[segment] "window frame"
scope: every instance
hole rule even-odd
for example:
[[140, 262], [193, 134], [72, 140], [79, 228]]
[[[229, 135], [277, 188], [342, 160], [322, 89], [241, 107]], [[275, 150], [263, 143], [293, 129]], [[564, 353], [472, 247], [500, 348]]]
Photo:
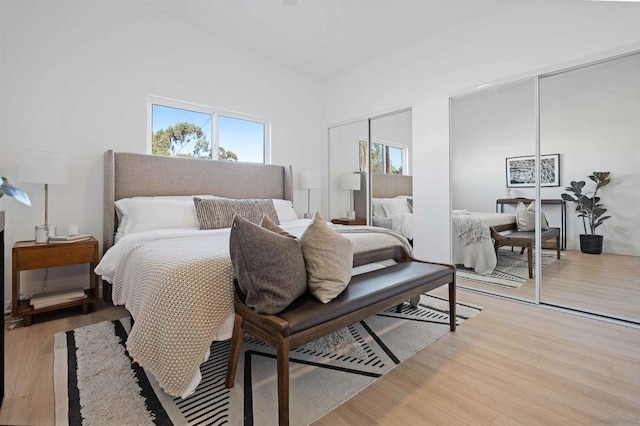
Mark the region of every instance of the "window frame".
[[410, 175], [410, 171], [408, 166], [409, 162], [408, 153], [408, 147], [405, 145], [379, 139], [375, 140], [371, 140], [371, 144], [382, 145], [382, 168], [383, 172], [380, 174], [386, 174], [386, 168], [388, 160], [386, 154], [385, 146], [400, 149], [401, 151], [402, 171], [402, 175]]
[[263, 164], [272, 164], [271, 153], [271, 127], [270, 120], [263, 117], [229, 111], [207, 106], [179, 100], [152, 95], [147, 98], [147, 134], [146, 153], [152, 154], [153, 126], [153, 105], [179, 109], [212, 115], [211, 126], [211, 130], [212, 140], [210, 141], [212, 146], [212, 160], [219, 161], [219, 138], [218, 134], [219, 124], [219, 116], [260, 123], [264, 126]]

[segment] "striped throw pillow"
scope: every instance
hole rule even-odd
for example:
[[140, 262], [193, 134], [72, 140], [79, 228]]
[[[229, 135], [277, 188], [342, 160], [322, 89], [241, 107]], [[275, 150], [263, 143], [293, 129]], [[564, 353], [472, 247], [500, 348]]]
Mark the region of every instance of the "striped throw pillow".
[[225, 198], [205, 199], [194, 197], [194, 203], [201, 230], [226, 228], [230, 228], [233, 222], [234, 215], [239, 214], [247, 220], [255, 224], [260, 224], [262, 218], [265, 214], [274, 222], [279, 225], [279, 221], [272, 199], [229, 199]]

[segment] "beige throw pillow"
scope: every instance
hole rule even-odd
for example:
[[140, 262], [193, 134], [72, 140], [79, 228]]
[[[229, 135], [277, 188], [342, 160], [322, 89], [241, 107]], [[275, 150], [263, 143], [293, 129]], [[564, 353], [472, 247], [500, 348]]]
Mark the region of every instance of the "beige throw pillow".
[[[519, 202], [516, 211], [516, 222], [518, 231], [535, 231], [535, 202], [531, 202], [529, 206], [525, 206], [523, 202]], [[542, 230], [546, 230], [549, 229], [548, 223], [545, 216], [544, 212], [542, 212], [541, 217], [542, 221], [541, 226]]]
[[299, 240], [288, 236], [282, 235], [254, 224], [236, 214], [233, 221], [230, 234], [230, 257], [238, 281], [238, 285], [246, 297], [245, 304], [259, 313], [266, 314], [275, 314], [283, 310], [297, 298], [307, 291], [307, 277], [304, 260]]
[[346, 287], [350, 281], [353, 262], [353, 253], [351, 241], [338, 233], [316, 212], [312, 222], [301, 237], [301, 245], [307, 272], [308, 290], [319, 300], [323, 303], [327, 303], [339, 295]]
[[255, 224], [259, 224], [264, 214], [268, 215], [273, 222], [280, 224], [272, 199], [230, 199], [226, 198], [204, 199], [195, 196], [193, 199], [197, 216], [201, 230], [227, 228], [231, 227], [233, 220], [235, 214], [239, 214], [245, 219]]

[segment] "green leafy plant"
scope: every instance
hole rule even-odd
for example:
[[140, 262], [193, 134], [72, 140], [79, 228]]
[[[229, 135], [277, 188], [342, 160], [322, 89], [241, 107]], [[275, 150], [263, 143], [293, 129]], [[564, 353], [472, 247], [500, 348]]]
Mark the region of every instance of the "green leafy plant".
[[609, 176], [611, 172], [593, 172], [593, 174], [588, 176], [589, 179], [596, 183], [595, 189], [590, 193], [585, 187], [586, 181], [571, 181], [571, 185], [564, 189], [570, 193], [563, 193], [561, 196], [563, 200], [577, 203], [576, 211], [577, 217], [582, 217], [585, 235], [595, 235], [595, 229], [612, 216], [603, 216], [608, 211], [600, 202], [600, 198], [597, 194], [600, 189], [611, 182]]

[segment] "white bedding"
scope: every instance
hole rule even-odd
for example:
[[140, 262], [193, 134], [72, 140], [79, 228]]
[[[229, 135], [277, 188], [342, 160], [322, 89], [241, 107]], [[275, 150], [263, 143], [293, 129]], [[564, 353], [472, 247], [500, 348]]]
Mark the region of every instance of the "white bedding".
[[[466, 244], [460, 236], [460, 231], [454, 226], [452, 250], [453, 252], [453, 263], [457, 265], [462, 265], [473, 270], [480, 275], [488, 275], [494, 270], [497, 260], [492, 240], [485, 232], [484, 237], [474, 242]], [[470, 212], [470, 214], [479, 219], [488, 230], [489, 226], [494, 226], [511, 223], [515, 223], [515, 215], [511, 214], [480, 212]], [[453, 215], [469, 213], [465, 211], [454, 211]]]
[[[199, 365], [207, 356], [211, 341], [227, 339], [231, 336], [233, 323], [233, 270], [229, 257], [229, 228], [206, 231], [192, 228], [154, 230], [128, 234], [106, 252], [95, 272], [113, 285], [113, 303], [127, 307], [135, 321], [127, 342], [127, 349], [136, 362], [152, 373], [165, 391], [174, 396], [186, 396], [193, 392], [201, 379]], [[394, 233], [369, 227], [337, 227], [352, 241], [354, 252], [401, 244], [411, 250], [406, 240]], [[311, 220], [300, 219], [282, 224], [289, 233], [301, 236]]]
[[403, 235], [409, 240], [413, 240], [413, 213], [398, 213], [388, 217], [373, 216], [373, 225], [375, 226], [393, 230]]
[[394, 198], [372, 198], [372, 217], [374, 226], [393, 230], [403, 235], [409, 240], [413, 240], [413, 216], [412, 209], [406, 200], [412, 196], [401, 195]]

